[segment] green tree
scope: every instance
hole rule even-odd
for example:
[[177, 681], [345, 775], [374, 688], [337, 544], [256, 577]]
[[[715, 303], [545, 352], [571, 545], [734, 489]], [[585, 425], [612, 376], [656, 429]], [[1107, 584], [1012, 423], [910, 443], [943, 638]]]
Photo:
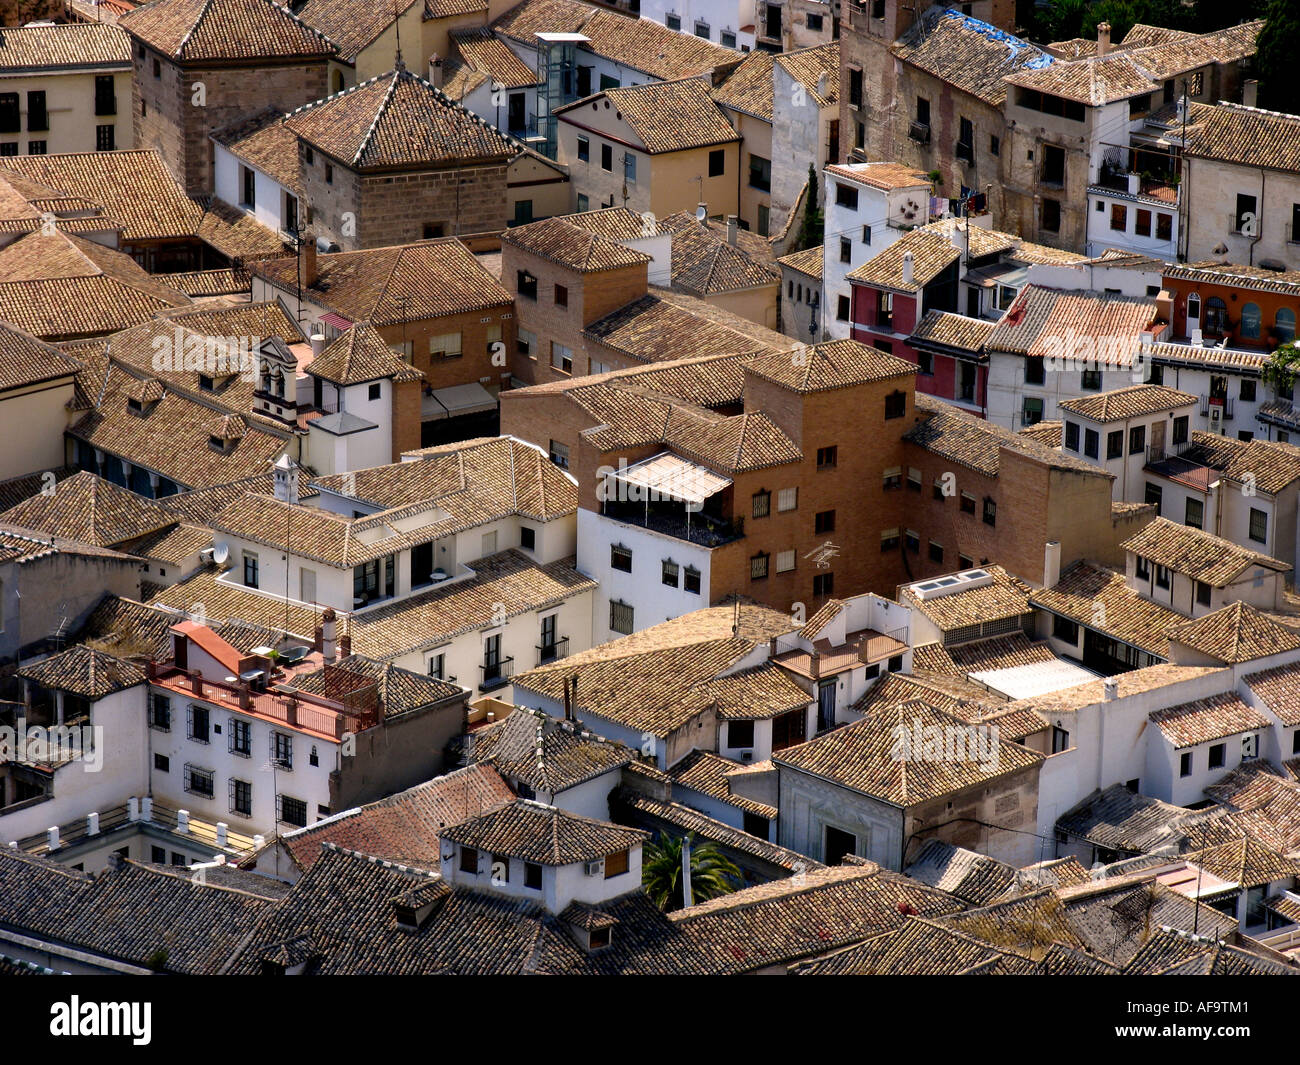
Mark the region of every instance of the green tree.
[[[666, 912], [683, 908], [682, 859], [683, 837], [664, 835], [656, 842], [646, 844], [643, 853], [643, 886], [654, 903]], [[700, 903], [737, 890], [741, 882], [741, 873], [735, 864], [711, 841], [696, 843], [692, 832], [687, 838], [690, 848], [691, 883], [693, 902]]]
[[1294, 340], [1281, 345], [1271, 354], [1262, 367], [1261, 376], [1265, 384], [1271, 387], [1280, 395], [1291, 389], [1300, 373], [1300, 350]]
[[810, 163], [804, 209], [804, 213], [795, 250], [803, 250], [822, 245], [824, 238], [824, 214], [818, 205], [819, 180], [814, 164]]
[[1295, 56], [1300, 53], [1300, 10], [1294, 4], [1294, 0], [1270, 0], [1266, 12], [1266, 22], [1257, 42], [1256, 67], [1260, 79], [1259, 102], [1262, 107], [1289, 113], [1300, 113], [1300, 81], [1294, 75]]

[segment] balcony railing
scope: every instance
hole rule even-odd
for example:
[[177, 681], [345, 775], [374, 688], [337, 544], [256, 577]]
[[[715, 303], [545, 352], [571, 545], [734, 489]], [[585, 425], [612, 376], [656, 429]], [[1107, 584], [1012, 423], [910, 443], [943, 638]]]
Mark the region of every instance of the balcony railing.
[[1232, 398], [1202, 394], [1200, 398], [1201, 415], [1208, 416], [1212, 406], [1222, 407], [1224, 420], [1232, 420], [1234, 416], [1234, 404]]
[[509, 683], [513, 675], [513, 656], [508, 656], [495, 663], [484, 662], [481, 667], [482, 678], [480, 689], [485, 692], [502, 687]]
[[912, 122], [909, 127], [909, 138], [920, 144], [929, 144], [930, 140], [930, 127], [928, 123]]
[[536, 646], [537, 653], [537, 665], [539, 666], [568, 657], [569, 638], [565, 636], [560, 638], [553, 643]]

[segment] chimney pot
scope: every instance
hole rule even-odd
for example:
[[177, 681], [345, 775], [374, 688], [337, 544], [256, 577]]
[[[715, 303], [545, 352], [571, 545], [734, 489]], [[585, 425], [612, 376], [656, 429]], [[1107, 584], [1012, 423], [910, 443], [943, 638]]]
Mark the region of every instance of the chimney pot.
[[216, 842], [219, 847], [224, 847], [228, 846], [228, 824], [223, 822], [216, 823]]
[[903, 283], [909, 285], [913, 283], [914, 279], [914, 254], [910, 251], [906, 251], [903, 256], [902, 271], [902, 279]]
[[51, 851], [57, 850], [60, 846], [60, 834], [58, 826], [51, 826], [47, 831], [48, 849]]
[[87, 834], [91, 836], [98, 835], [100, 830], [99, 825], [99, 812], [90, 812], [87, 818]]
[[734, 246], [737, 242], [738, 224], [738, 216], [732, 215], [727, 217], [727, 240], [729, 244]]
[[1118, 680], [1114, 677], [1106, 677], [1103, 682], [1104, 696], [1104, 701], [1114, 701], [1118, 696]]
[[1103, 57], [1109, 53], [1111, 45], [1111, 25], [1107, 22], [1100, 22], [1097, 27], [1097, 53], [1098, 57]]
[[177, 831], [180, 833], [189, 833], [189, 811], [178, 808], [176, 815], [177, 821]]
[[318, 279], [317, 250], [314, 236], [308, 231], [304, 231], [300, 238], [301, 246], [300, 264], [302, 284], [304, 288], [310, 287], [315, 284]]
[[152, 820], [152, 798], [147, 796], [140, 799], [140, 819], [148, 822]]
[[336, 636], [337, 630], [336, 615], [332, 608], [327, 607], [322, 616], [322, 623], [320, 627], [320, 651], [325, 662], [333, 662], [336, 657], [337, 640]]

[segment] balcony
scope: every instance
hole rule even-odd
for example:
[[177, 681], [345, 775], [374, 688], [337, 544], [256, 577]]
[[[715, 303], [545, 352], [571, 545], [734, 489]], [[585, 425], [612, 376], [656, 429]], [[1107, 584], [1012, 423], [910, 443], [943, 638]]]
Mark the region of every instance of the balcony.
[[486, 692], [500, 688], [510, 683], [513, 675], [513, 656], [507, 656], [494, 663], [485, 662], [480, 666], [482, 677], [479, 690]]
[[744, 534], [744, 518], [728, 519], [702, 511], [691, 513], [685, 507], [651, 503], [648, 507], [640, 503], [606, 502], [601, 513], [612, 520], [641, 527], [677, 539], [709, 548], [715, 548], [742, 538]]
[[558, 639], [552, 644], [536, 645], [537, 657], [537, 667], [566, 658], [568, 654], [569, 637], [565, 636]]
[[928, 145], [930, 142], [930, 124], [918, 122], [912, 122], [909, 127], [908, 137], [919, 144]]
[[1202, 416], [1208, 416], [1214, 406], [1222, 408], [1222, 416], [1225, 421], [1234, 420], [1234, 403], [1232, 399], [1225, 396], [1207, 395], [1201, 394], [1200, 399], [1200, 409]]

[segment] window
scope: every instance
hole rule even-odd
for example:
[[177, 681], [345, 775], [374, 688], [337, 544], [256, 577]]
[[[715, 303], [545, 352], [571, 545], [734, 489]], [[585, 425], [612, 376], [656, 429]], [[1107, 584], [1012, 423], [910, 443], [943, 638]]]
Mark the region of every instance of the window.
[[1066, 421], [1064, 428], [1064, 445], [1066, 450], [1077, 452], [1079, 451], [1080, 436], [1080, 427], [1078, 423]]
[[1000, 155], [1000, 138], [995, 135], [990, 135], [990, 146], [989, 150], [991, 155], [996, 157]]
[[750, 158], [749, 179], [749, 186], [765, 193], [771, 190], [771, 161], [767, 159], [751, 154]]
[[1156, 236], [1158, 241], [1167, 242], [1172, 240], [1172, 215], [1164, 213], [1158, 213], [1156, 220]]
[[1257, 201], [1255, 195], [1243, 194], [1238, 193], [1236, 197], [1236, 211], [1234, 217], [1233, 232], [1254, 236], [1256, 227], [1257, 213]]
[[43, 140], [29, 140], [28, 145], [28, 155], [43, 155], [47, 153], [47, 142]]
[[626, 183], [635, 184], [637, 175], [637, 160], [635, 155], [630, 152], [625, 152], [623, 157], [624, 171], [624, 179]]
[[[1240, 384], [1239, 398], [1244, 402], [1252, 402], [1256, 400], [1257, 392], [1257, 382], [1253, 380], [1243, 380]], [[1280, 319], [1282, 311], [1278, 313]]]
[[872, 0], [871, 9], [871, 17], [876, 20], [884, 20], [886, 11], [886, 0]]
[[933, 354], [927, 351], [918, 351], [918, 371], [921, 375], [932, 376], [934, 371]]
[[918, 554], [920, 542], [919, 533], [911, 528], [904, 531], [904, 542], [907, 552], [913, 554]]
[[829, 573], [822, 573], [814, 576], [813, 581], [813, 593], [814, 597], [825, 597], [833, 595], [833, 574]]
[[29, 91], [27, 94], [28, 112], [27, 129], [32, 132], [43, 132], [49, 129], [46, 105], [46, 93], [42, 91]]
[[612, 631], [624, 634], [631, 634], [634, 630], [634, 609], [632, 605], [621, 601], [610, 601], [610, 619], [609, 626]]
[[525, 888], [538, 891], [542, 890], [542, 867], [540, 864], [524, 862], [524, 884]]
[[1042, 398], [1038, 397], [1025, 397], [1022, 406], [1022, 423], [1027, 426], [1036, 424], [1042, 421], [1044, 406]]
[[1260, 336], [1262, 316], [1261, 310], [1258, 304], [1251, 302], [1247, 302], [1241, 307], [1240, 330], [1241, 337], [1251, 339], [1258, 339]]
[[1140, 236], [1147, 237], [1151, 236], [1152, 212], [1146, 209], [1138, 209], [1135, 213], [1135, 219], [1134, 234]]
[[1226, 745], [1222, 743], [1211, 745], [1209, 750], [1208, 763], [1208, 769], [1214, 769], [1223, 768], [1225, 763]]
[[630, 573], [632, 570], [632, 554], [631, 550], [620, 544], [621, 545], [611, 545], [611, 568]]
[[854, 107], [860, 108], [863, 103], [863, 71], [859, 68], [849, 67], [849, 102]]
[[920, 469], [915, 467], [909, 467], [907, 475], [907, 486], [909, 490], [920, 493], [922, 485], [922, 475]]
[[293, 756], [292, 751], [293, 739], [292, 735], [272, 730], [271, 737], [271, 759], [276, 763], [278, 768], [292, 769]]
[[973, 163], [974, 159], [973, 132], [973, 125], [969, 119], [963, 117], [959, 119], [959, 135], [956, 147], [956, 153], [957, 157]]
[[153, 693], [150, 702], [150, 727], [156, 730], [165, 732], [170, 731], [171, 716], [170, 697]]
[[858, 189], [854, 186], [837, 183], [836, 190], [836, 202], [837, 206], [843, 207], [856, 211], [858, 206]]
[[584, 136], [578, 136], [577, 141], [577, 156], [580, 161], [586, 162], [590, 162], [590, 142], [588, 137]]
[[549, 456], [551, 461], [556, 465], [562, 469], [568, 469], [570, 464], [570, 453], [568, 445], [555, 440], [551, 439], [549, 445]]
[[1129, 429], [1129, 454], [1132, 455], [1142, 452], [1145, 446], [1146, 432], [1146, 426], [1135, 426]]
[[114, 80], [113, 75], [97, 75], [95, 79], [95, 115], [116, 115], [116, 104]]
[[[676, 31], [680, 31], [681, 27], [681, 16], [674, 14], [667, 14], [665, 17], [665, 25], [670, 29]], [[540, 889], [540, 880], [538, 886]]]
[[368, 389], [368, 400], [372, 402], [377, 401], [381, 398], [381, 384], [378, 382], [369, 384]]
[[679, 572], [680, 568], [678, 564], [669, 559], [662, 560], [662, 573], [661, 578], [662, 584], [675, 588], [679, 586]]
[[184, 791], [206, 798], [212, 798], [214, 794], [214, 771], [187, 764], [184, 768]]
[[154, 769], [161, 772], [169, 772], [170, 764], [168, 756], [154, 753]]
[[751, 580], [759, 580], [766, 579], [768, 575], [769, 565], [769, 554], [760, 552], [750, 558], [750, 576]]
[[791, 571], [795, 569], [796, 563], [795, 551], [790, 549], [777, 552], [775, 568], [778, 573]]
[[1170, 588], [1170, 570], [1166, 567], [1157, 563], [1155, 566], [1155, 583], [1156, 587], [1166, 590]]
[[849, 321], [850, 313], [851, 306], [850, 297], [845, 295], [839, 295], [837, 299], [837, 311], [836, 316], [838, 321]]
[[841, 263], [851, 263], [852, 259], [852, 245], [850, 240], [845, 237], [841, 237], [839, 243], [839, 254]]
[[1081, 389], [1089, 391], [1099, 391], [1102, 387], [1102, 373], [1100, 369], [1088, 369], [1081, 372]]
[[1042, 204], [1041, 227], [1045, 232], [1059, 233], [1061, 226], [1061, 202], [1054, 199], [1043, 199]]
[[1052, 733], [1052, 754], [1059, 753], [1069, 749], [1070, 745], [1070, 736], [1069, 731], [1054, 725]]
[[332, 164], [326, 163], [325, 166], [325, 179], [327, 184], [333, 184], [333, 168]]
[[1184, 524], [1194, 529], [1203, 529], [1204, 513], [1204, 504], [1202, 500], [1191, 498], [1187, 498], [1186, 503]]
[[837, 446], [830, 446], [817, 449], [817, 466], [819, 470], [833, 468], [837, 465]]
[[252, 813], [251, 790], [251, 783], [247, 781], [231, 778], [229, 782], [229, 788], [230, 812], [246, 817], [250, 817]]
[[992, 526], [996, 526], [996, 502], [990, 497], [985, 497], [983, 505], [983, 512], [982, 517], [983, 523]]
[[477, 875], [479, 871], [479, 853], [477, 849], [469, 847], [460, 847], [460, 854], [459, 871], [465, 873]]
[[778, 512], [784, 512], [796, 509], [797, 505], [797, 495], [798, 491], [797, 487], [780, 489], [777, 494], [777, 508]]
[[557, 306], [568, 308], [568, 293], [567, 286], [556, 284], [554, 287], [554, 301]]
[[[1281, 308], [1276, 312], [1274, 330], [1279, 343], [1289, 343], [1295, 339], [1296, 331], [1296, 312], [1289, 308]], [[1245, 384], [1249, 383], [1251, 387], [1250, 399], [1254, 400], [1254, 381], [1250, 382], [1243, 382], [1243, 389], [1242, 398], [1246, 399], [1244, 388]]]
[[229, 722], [229, 732], [228, 744], [230, 753], [243, 757], [251, 757], [251, 723], [237, 718], [231, 718]]
[[806, 16], [806, 27], [811, 32], [820, 32], [823, 28], [823, 15], [819, 14], [808, 13]]
[[1192, 775], [1193, 767], [1193, 751], [1181, 752], [1179, 772], [1180, 778], [1185, 778]]
[[695, 23], [694, 32], [695, 36], [708, 40], [710, 37], [710, 28], [707, 23], [697, 20]]
[[818, 512], [815, 516], [815, 534], [819, 535], [827, 533], [833, 532], [835, 528], [835, 510], [827, 510], [829, 511]]
[[1123, 457], [1123, 430], [1116, 430], [1108, 433], [1107, 440], [1107, 459], [1114, 459]]
[[881, 552], [884, 553], [897, 549], [900, 543], [900, 530], [896, 527], [886, 529], [881, 531]]
[[534, 528], [526, 526], [520, 526], [520, 547], [527, 550], [531, 551], [535, 550], [536, 544], [536, 537]]
[[709, 154], [708, 177], [714, 177], [723, 176], [725, 172], [725, 156], [726, 154], [724, 149], [711, 150]]
[[608, 144], [601, 144], [601, 169], [607, 172], [612, 172], [613, 159], [612, 154], [612, 146]]
[[533, 300], [537, 300], [537, 278], [524, 270], [517, 270], [517, 294], [522, 297]]
[[930, 124], [930, 100], [918, 96], [916, 100], [915, 118], [916, 124], [927, 126]]
[[931, 562], [942, 564], [944, 560], [944, 549], [942, 545], [932, 540], [929, 541], [928, 556]]
[[1196, 581], [1196, 600], [1199, 605], [1209, 606], [1211, 604], [1212, 588], [1207, 582]]
[[960, 498], [960, 510], [964, 513], [974, 515], [976, 511], [976, 500], [974, 496], [966, 492], [962, 492]]
[[551, 347], [551, 363], [552, 367], [566, 374], [571, 374], [573, 367], [573, 354], [571, 349], [566, 346], [553, 341]]
[[771, 493], [766, 490], [761, 490], [753, 494], [751, 504], [751, 510], [753, 518], [763, 518], [769, 516], [771, 503]]
[[535, 360], [536, 356], [536, 339], [535, 334], [528, 330], [520, 328], [517, 330], [516, 349], [518, 354], [526, 356]]
[[1150, 579], [1150, 570], [1148, 561], [1140, 556], [1135, 557], [1135, 572], [1137, 579], [1145, 581]]
[[243, 551], [244, 586], [259, 588], [259, 564], [257, 555], [249, 552]]
[[902, 479], [902, 474], [901, 467], [888, 467], [883, 472], [883, 489], [887, 491], [897, 489], [901, 487]]
[[1053, 615], [1053, 637], [1073, 646], [1078, 646], [1079, 627], [1077, 623], [1065, 617], [1058, 615]]
[[1127, 207], [1122, 204], [1113, 204], [1111, 209], [1110, 226], [1111, 231], [1126, 232], [1127, 228]]
[[1032, 357], [1026, 359], [1025, 366], [1025, 384], [1032, 384], [1041, 385], [1045, 383], [1045, 364], [1041, 358]]
[[152, 62], [152, 73], [154, 78], [161, 78], [161, 66], [159, 58], [154, 58]]
[[1249, 539], [1259, 543], [1267, 543], [1267, 533], [1268, 517], [1267, 512], [1251, 507], [1249, 517]]
[[1100, 437], [1098, 431], [1091, 429], [1086, 429], [1084, 436], [1084, 453], [1086, 457], [1096, 459], [1099, 457], [1099, 445]]
[[1172, 434], [1172, 440], [1175, 445], [1187, 443], [1189, 436], [1189, 416], [1181, 416], [1174, 419]]
[[189, 723], [188, 738], [194, 741], [206, 744], [210, 742], [210, 713], [208, 707], [192, 704], [189, 709]]
[[115, 125], [98, 125], [96, 128], [96, 151], [110, 151], [115, 150]]
[[696, 594], [700, 594], [701, 590], [701, 575], [699, 570], [691, 566], [687, 566], [683, 573], [683, 590], [689, 593]]
[[737, 47], [737, 36], [734, 31], [724, 30], [720, 32], [720, 44], [724, 47], [734, 49]]

